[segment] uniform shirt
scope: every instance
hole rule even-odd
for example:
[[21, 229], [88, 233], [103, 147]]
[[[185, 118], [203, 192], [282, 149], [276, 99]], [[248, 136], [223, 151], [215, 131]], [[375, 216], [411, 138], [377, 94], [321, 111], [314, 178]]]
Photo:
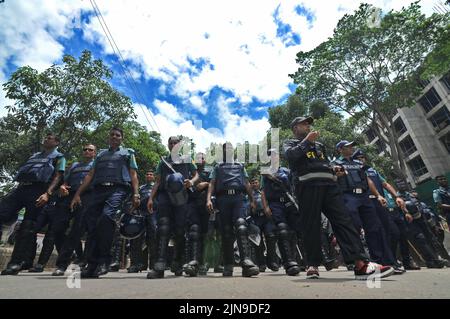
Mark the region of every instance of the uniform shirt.
[[[211, 179], [209, 180], [215, 179], [217, 175], [217, 171], [218, 167], [217, 164], [211, 172], [209, 178]], [[247, 172], [245, 168], [245, 167], [243, 168], [244, 172], [244, 177], [247, 182], [249, 178], [249, 177]]]
[[[67, 173], [64, 177], [64, 182], [66, 182], [67, 183], [69, 179], [72, 176], [70, 176], [71, 174], [70, 173], [75, 164], [76, 163], [73, 163]], [[92, 161], [86, 162], [81, 161], [80, 164], [82, 165], [86, 165]]]
[[[56, 159], [55, 172], [63, 172], [64, 174], [66, 165], [66, 160], [64, 156], [62, 156], [57, 158]], [[47, 155], [50, 153], [46, 154], [45, 152], [41, 152], [40, 155]]]
[[[133, 169], [137, 171], [138, 169], [138, 168], [135, 157], [134, 153], [131, 151], [129, 151], [128, 160], [129, 164], [129, 168]], [[94, 161], [93, 166], [94, 169], [96, 167], [96, 163], [97, 159], [100, 154], [99, 153]], [[124, 149], [121, 145], [116, 151], [116, 152]], [[111, 146], [108, 150], [108, 151], [112, 151], [112, 150]]]

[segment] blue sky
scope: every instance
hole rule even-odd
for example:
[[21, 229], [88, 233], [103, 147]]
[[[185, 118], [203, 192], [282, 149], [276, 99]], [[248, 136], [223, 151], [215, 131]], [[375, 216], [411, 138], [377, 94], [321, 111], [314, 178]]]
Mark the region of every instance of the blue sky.
[[[0, 44], [0, 84], [4, 82], [19, 67], [27, 64], [41, 71], [53, 63], [60, 63], [63, 54], [79, 56], [82, 50], [88, 49], [98, 58], [103, 59], [114, 71], [113, 86], [132, 98], [139, 122], [148, 128], [159, 131], [164, 141], [168, 136], [180, 133], [192, 137], [201, 150], [212, 142], [260, 142], [269, 127], [267, 108], [283, 103], [296, 88], [287, 75], [296, 71], [295, 54], [301, 50], [310, 50], [332, 35], [333, 28], [344, 14], [353, 12], [360, 4], [355, 1], [338, 0], [332, 1], [209, 1], [155, 1], [95, 0], [111, 32], [122, 53], [139, 89], [139, 95], [134, 94], [127, 84], [119, 66], [118, 60], [105, 36], [88, 0], [50, 0], [18, 1], [6, 0], [0, 7]], [[398, 9], [409, 4], [408, 0], [374, 0], [369, 2], [385, 10]], [[0, 97], [0, 116], [6, 115], [4, 105], [10, 103], [1, 92]], [[430, 13], [434, 1], [421, 1], [425, 12]]]

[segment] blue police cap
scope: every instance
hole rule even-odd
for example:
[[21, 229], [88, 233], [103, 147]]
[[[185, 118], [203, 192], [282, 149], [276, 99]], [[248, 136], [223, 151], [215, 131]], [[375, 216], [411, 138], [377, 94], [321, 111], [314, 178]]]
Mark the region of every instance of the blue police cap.
[[357, 143], [353, 141], [349, 142], [351, 141], [346, 140], [342, 140], [336, 144], [336, 149], [338, 150], [342, 148], [343, 147], [351, 146], [352, 145], [356, 145]]

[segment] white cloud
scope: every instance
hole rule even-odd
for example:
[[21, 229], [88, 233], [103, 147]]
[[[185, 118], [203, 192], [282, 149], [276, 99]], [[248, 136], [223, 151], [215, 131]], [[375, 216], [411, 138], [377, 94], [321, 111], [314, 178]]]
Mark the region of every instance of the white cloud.
[[[171, 112], [160, 112], [155, 114], [144, 105], [140, 104], [134, 104], [135, 112], [137, 116], [137, 122], [151, 130], [160, 131], [163, 144], [165, 144], [170, 136], [181, 134], [192, 138], [197, 147], [197, 151], [203, 151], [213, 143], [222, 143], [226, 141], [231, 141], [234, 145], [247, 141], [253, 144], [257, 144], [265, 137], [270, 125], [266, 116], [260, 119], [254, 120], [248, 117], [241, 117], [230, 112], [228, 104], [234, 101], [231, 99], [225, 99], [221, 97], [218, 101], [217, 107], [220, 113], [220, 117], [224, 125], [224, 129], [212, 128], [206, 129], [201, 126], [201, 122], [195, 122], [186, 119], [176, 120], [171, 116]], [[165, 105], [167, 108], [166, 101], [158, 105]], [[157, 128], [154, 123], [157, 122]]]
[[[309, 0], [305, 1], [291, 0], [277, 1], [239, 1], [235, 0], [223, 2], [206, 0], [193, 1], [134, 1], [117, 0], [100, 3], [101, 9], [110, 29], [124, 56], [142, 67], [146, 77], [159, 79], [169, 83], [173, 93], [182, 98], [187, 105], [205, 114], [207, 110], [195, 96], [200, 92], [207, 92], [216, 86], [233, 93], [243, 103], [249, 103], [254, 96], [264, 102], [275, 101], [290, 92], [288, 85], [292, 81], [287, 75], [296, 71], [295, 55], [300, 50], [310, 50], [332, 35], [333, 30], [340, 18], [346, 13], [350, 13], [358, 8], [360, 2], [343, 0], [327, 1]], [[277, 27], [272, 16], [279, 5], [278, 18], [292, 27], [292, 31], [300, 35], [302, 41], [300, 45], [287, 47], [276, 35]], [[108, 53], [112, 52], [97, 21], [95, 18], [86, 26], [87, 38], [100, 42]], [[397, 10], [409, 4], [411, 0], [366, 0], [386, 11], [393, 8]], [[302, 5], [314, 14], [315, 18], [312, 24], [308, 22], [306, 17], [298, 15], [295, 11], [297, 5]], [[202, 70], [197, 70], [189, 64], [189, 60], [197, 61], [201, 59], [206, 62]], [[431, 13], [432, 1], [423, 1], [424, 12]]]
[[[57, 39], [70, 37], [72, 35], [75, 18], [79, 17], [79, 14], [82, 8], [86, 8], [86, 1], [84, 2], [65, 0], [41, 0], [39, 1], [6, 1], [0, 4], [0, 19], [1, 23], [0, 32], [0, 85], [4, 83], [7, 79], [7, 62], [14, 66], [18, 67], [28, 65], [40, 71], [48, 67], [53, 63], [60, 60], [63, 54], [64, 49]], [[5, 98], [5, 93], [0, 87], [0, 116], [6, 115], [6, 111], [3, 106], [13, 102]]]

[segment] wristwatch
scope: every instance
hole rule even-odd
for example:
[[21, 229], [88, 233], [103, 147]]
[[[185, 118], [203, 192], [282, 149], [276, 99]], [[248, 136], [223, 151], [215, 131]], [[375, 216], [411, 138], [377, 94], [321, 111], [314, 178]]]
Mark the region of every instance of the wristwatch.
[[52, 196], [53, 194], [54, 193], [50, 191], [46, 191], [46, 193], [48, 196]]
[[140, 199], [140, 194], [134, 194], [133, 197], [139, 199]]

